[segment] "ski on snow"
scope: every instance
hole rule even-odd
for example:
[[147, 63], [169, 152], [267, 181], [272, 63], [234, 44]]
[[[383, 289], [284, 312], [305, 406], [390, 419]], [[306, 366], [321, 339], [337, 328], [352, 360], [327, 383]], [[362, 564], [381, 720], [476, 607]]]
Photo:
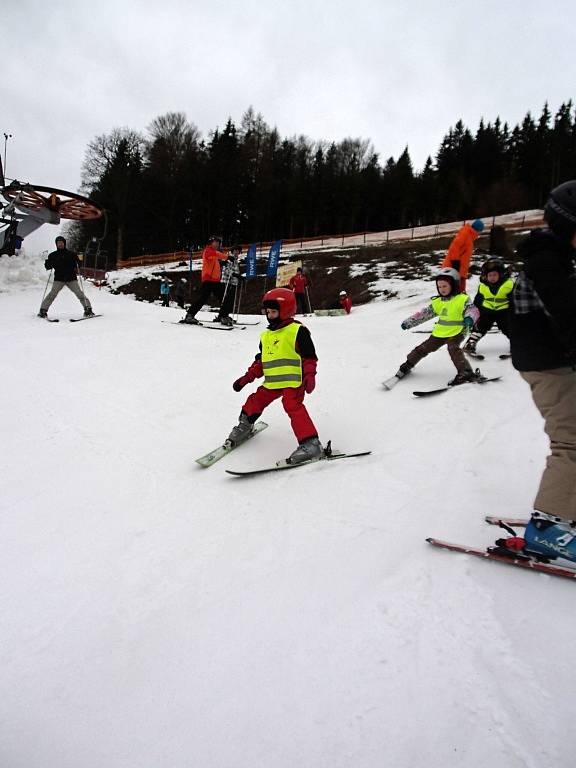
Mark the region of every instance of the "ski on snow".
[[501, 522], [505, 525], [512, 527], [524, 527], [528, 524], [529, 520], [521, 518], [516, 518], [493, 516], [485, 516], [485, 522], [489, 524], [499, 526]]
[[427, 538], [426, 541], [432, 545], [449, 551], [462, 553], [512, 566], [543, 573], [550, 575], [576, 580], [576, 569], [542, 562], [517, 553], [508, 555], [500, 554], [490, 547], [484, 549], [457, 544], [433, 538]]
[[258, 475], [278, 471], [293, 469], [317, 463], [323, 461], [328, 461], [365, 456], [371, 454], [371, 451], [367, 451], [352, 453], [333, 452], [330, 441], [329, 441], [322, 456], [302, 462], [291, 464], [285, 459], [278, 462], [274, 465], [253, 470], [240, 471], [230, 470], [225, 471], [233, 476], [244, 477]]
[[[462, 386], [462, 384], [458, 384], [460, 385], [447, 386], [436, 389], [423, 391], [414, 391], [413, 394], [418, 397], [425, 397], [441, 393]], [[490, 382], [501, 380], [501, 376], [496, 377], [486, 378], [485, 379], [467, 382], [462, 382], [465, 384], [471, 383], [474, 384], [484, 384]]]
[[160, 322], [171, 324], [190, 327], [196, 327], [213, 330], [230, 331], [234, 330], [237, 327], [240, 331], [244, 327], [232, 326], [225, 326], [213, 324], [196, 323], [185, 323], [182, 321], [171, 321], [163, 320]]
[[402, 379], [396, 375], [395, 375], [382, 382], [382, 384], [383, 388], [389, 391], [390, 390]]
[[[465, 349], [463, 350], [467, 356], [477, 360], [485, 360], [485, 355], [477, 353], [473, 353]], [[501, 360], [505, 360], [510, 359], [511, 355], [512, 354], [507, 353], [503, 354], [499, 354], [498, 357]]]
[[80, 317], [81, 318], [70, 318], [70, 322], [78, 322], [95, 318], [103, 316], [100, 314], [92, 314], [92, 315]]
[[242, 445], [257, 434], [268, 427], [267, 423], [260, 421], [255, 423], [253, 432], [237, 446], [226, 443], [226, 442], [217, 448], [196, 460], [196, 462], [205, 468], [211, 466], [229, 453]]

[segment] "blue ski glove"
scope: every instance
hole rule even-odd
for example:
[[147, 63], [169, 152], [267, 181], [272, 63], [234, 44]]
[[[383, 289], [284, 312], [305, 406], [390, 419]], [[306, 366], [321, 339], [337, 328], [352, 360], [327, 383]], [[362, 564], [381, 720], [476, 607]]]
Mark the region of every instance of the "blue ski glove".
[[474, 325], [474, 321], [471, 317], [467, 316], [463, 319], [464, 328], [471, 331]]

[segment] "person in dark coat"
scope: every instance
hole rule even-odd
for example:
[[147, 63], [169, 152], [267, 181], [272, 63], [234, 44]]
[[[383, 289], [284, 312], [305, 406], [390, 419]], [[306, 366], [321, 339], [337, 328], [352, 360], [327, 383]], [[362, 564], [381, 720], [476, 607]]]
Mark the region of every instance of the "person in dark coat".
[[515, 537], [498, 543], [537, 557], [576, 559], [576, 237], [576, 179], [560, 185], [551, 191], [544, 214], [548, 228], [534, 230], [521, 242], [517, 250], [524, 266], [515, 283], [509, 328], [513, 364], [530, 388], [534, 403], [543, 418], [551, 449], [534, 503], [534, 511], [523, 538]]
[[62, 236], [58, 236], [55, 241], [56, 245], [56, 250], [50, 253], [44, 264], [47, 270], [54, 270], [54, 279], [52, 287], [42, 302], [38, 317], [47, 317], [48, 310], [55, 298], [64, 287], [69, 288], [80, 301], [84, 309], [84, 316], [88, 317], [94, 314], [90, 303], [78, 281], [78, 273], [80, 262], [77, 255], [66, 248], [66, 239]]

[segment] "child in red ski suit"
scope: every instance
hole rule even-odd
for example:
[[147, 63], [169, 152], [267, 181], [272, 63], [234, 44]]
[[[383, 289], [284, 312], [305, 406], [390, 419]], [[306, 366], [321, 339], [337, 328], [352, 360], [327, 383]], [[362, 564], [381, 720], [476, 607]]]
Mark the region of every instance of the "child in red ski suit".
[[250, 395], [242, 408], [238, 423], [232, 430], [227, 441], [235, 446], [249, 437], [253, 430], [253, 425], [267, 406], [275, 400], [281, 398], [283, 406], [291, 421], [291, 425], [299, 444], [297, 448], [288, 459], [288, 463], [297, 463], [321, 456], [323, 451], [317, 432], [304, 404], [305, 393], [311, 394], [315, 387], [317, 357], [309, 330], [293, 318], [296, 312], [296, 300], [293, 292], [285, 288], [278, 288], [267, 292], [263, 298], [262, 305], [269, 323], [268, 328], [261, 334], [260, 351], [246, 373], [233, 383], [233, 389], [238, 392], [249, 383], [264, 375], [264, 383]]

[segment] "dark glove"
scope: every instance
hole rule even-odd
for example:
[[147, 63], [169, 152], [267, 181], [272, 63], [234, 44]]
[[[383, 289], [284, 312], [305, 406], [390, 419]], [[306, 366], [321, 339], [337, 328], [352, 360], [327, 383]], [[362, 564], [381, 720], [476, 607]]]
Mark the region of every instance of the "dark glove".
[[471, 331], [474, 325], [474, 321], [472, 317], [466, 316], [463, 321], [464, 327], [464, 328]]
[[239, 392], [245, 386], [249, 383], [250, 383], [250, 380], [245, 375], [234, 381], [233, 386], [234, 391]]
[[303, 385], [306, 393], [310, 394], [314, 391], [316, 383], [317, 361], [314, 359], [304, 359], [302, 364], [303, 376]]
[[402, 321], [401, 326], [402, 329], [405, 330], [409, 327], [406, 321]]
[[46, 259], [44, 263], [45, 269], [48, 270], [52, 269], [52, 265], [50, 259]]
[[459, 272], [460, 268], [461, 262], [460, 260], [453, 260], [450, 265], [453, 268], [457, 271]]
[[233, 384], [233, 389], [238, 392], [245, 386], [253, 381], [257, 378], [260, 378], [263, 374], [262, 364], [260, 359], [256, 359], [243, 376], [237, 379]]

